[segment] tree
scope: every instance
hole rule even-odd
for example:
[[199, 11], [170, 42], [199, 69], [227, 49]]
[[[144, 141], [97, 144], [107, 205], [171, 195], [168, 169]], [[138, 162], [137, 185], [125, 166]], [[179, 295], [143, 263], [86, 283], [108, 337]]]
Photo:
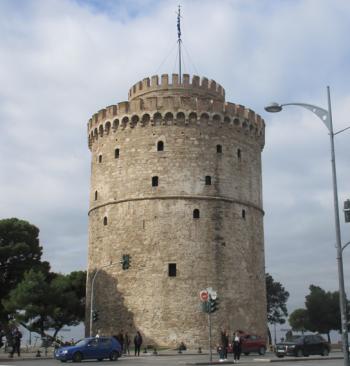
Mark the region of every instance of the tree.
[[[277, 323], [281, 324], [285, 323], [285, 319], [288, 315], [286, 303], [289, 297], [289, 292], [285, 290], [285, 289], [280, 282], [275, 282], [272, 276], [268, 273], [266, 273], [266, 284], [267, 306], [267, 315], [268, 323], [273, 324]], [[268, 333], [270, 345], [272, 343], [270, 331], [268, 327]]]
[[14, 316], [17, 321], [30, 330], [37, 332], [42, 336], [46, 336], [45, 331], [50, 328], [56, 329], [53, 336], [55, 338], [60, 329], [66, 325], [70, 326], [79, 324], [84, 319], [85, 303], [85, 294], [86, 272], [73, 272], [68, 275], [39, 271], [35, 270], [31, 270], [24, 275], [24, 279], [19, 283], [17, 287], [10, 292], [8, 299], [3, 301], [4, 308]]
[[[25, 272], [32, 268], [35, 269], [49, 270], [49, 262], [41, 262], [42, 248], [39, 244], [39, 229], [33, 225], [26, 221], [15, 218], [6, 219], [0, 220], [0, 299], [5, 299], [8, 295], [10, 291], [14, 289], [23, 278]], [[8, 314], [0, 302], [0, 322], [7, 323], [8, 319]]]
[[330, 334], [329, 334], [331, 330], [341, 330], [339, 296], [339, 292], [327, 292], [321, 288], [314, 285], [310, 285], [310, 294], [306, 296], [305, 306], [308, 314], [309, 324], [309, 331], [316, 331], [320, 333], [327, 334], [328, 340], [330, 343]]
[[291, 325], [292, 329], [296, 331], [301, 331], [303, 334], [305, 330], [309, 330], [309, 325], [308, 312], [306, 309], [300, 308], [295, 310], [290, 314], [289, 319], [289, 324]]

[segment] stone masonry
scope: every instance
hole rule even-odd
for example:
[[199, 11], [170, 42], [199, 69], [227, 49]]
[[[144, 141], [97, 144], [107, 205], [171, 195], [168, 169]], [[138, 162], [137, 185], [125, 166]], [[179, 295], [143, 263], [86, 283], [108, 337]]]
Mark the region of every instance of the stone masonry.
[[[214, 81], [184, 74], [180, 84], [178, 75], [174, 74], [171, 79], [166, 75], [147, 78], [134, 85], [129, 92], [129, 100], [105, 108], [92, 116], [88, 123], [88, 143], [92, 154], [89, 220], [89, 248], [87, 290], [87, 331], [89, 327], [91, 279], [96, 270], [111, 263], [116, 263], [101, 270], [96, 277], [94, 289], [94, 308], [99, 311], [99, 319], [93, 325], [93, 334], [99, 329], [106, 335], [118, 334], [122, 330], [133, 336], [139, 329], [144, 337], [144, 345], [176, 346], [182, 341], [189, 347], [208, 347], [208, 315], [201, 311], [199, 291], [210, 286], [218, 292], [219, 310], [212, 315], [213, 345], [218, 341], [222, 329], [232, 331], [240, 329], [262, 335], [266, 335], [266, 307], [263, 226], [261, 152], [264, 145], [264, 122], [260, 116], [244, 106], [226, 102], [224, 89]], [[124, 270], [119, 262], [124, 254], [130, 255], [130, 268]]]

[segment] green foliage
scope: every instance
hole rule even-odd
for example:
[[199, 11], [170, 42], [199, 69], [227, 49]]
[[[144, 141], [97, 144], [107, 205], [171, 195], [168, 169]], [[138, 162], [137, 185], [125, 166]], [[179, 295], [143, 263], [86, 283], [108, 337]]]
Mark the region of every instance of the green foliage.
[[267, 305], [267, 314], [268, 322], [271, 324], [277, 323], [281, 324], [285, 323], [285, 319], [288, 315], [287, 306], [286, 308], [286, 303], [289, 297], [289, 292], [285, 290], [281, 283], [275, 282], [272, 276], [268, 273], [266, 273], [266, 283]]
[[306, 296], [305, 304], [308, 315], [309, 323], [309, 327], [308, 327], [310, 331], [316, 331], [320, 333], [328, 334], [332, 330], [341, 330], [339, 296], [339, 292], [327, 292], [318, 286], [310, 285], [310, 294]]
[[289, 319], [289, 323], [294, 331], [299, 331], [303, 332], [309, 329], [309, 322], [308, 313], [306, 309], [300, 308], [295, 310], [290, 314]]
[[[11, 290], [13, 290], [23, 278], [25, 272], [32, 268], [35, 269], [49, 270], [49, 266], [48, 262], [41, 262], [42, 248], [39, 244], [39, 229], [26, 221], [15, 218], [0, 220], [0, 299], [6, 299]], [[0, 321], [6, 322], [8, 319], [8, 314], [0, 302]]]
[[66, 325], [70, 326], [79, 324], [84, 318], [85, 306], [85, 294], [86, 272], [73, 272], [67, 275], [31, 270], [24, 275], [23, 281], [19, 283], [17, 287], [10, 292], [8, 299], [3, 301], [3, 305], [7, 311], [15, 316], [16, 320], [20, 322], [29, 329], [37, 332], [43, 335], [48, 328], [55, 328], [54, 338], [60, 329]]

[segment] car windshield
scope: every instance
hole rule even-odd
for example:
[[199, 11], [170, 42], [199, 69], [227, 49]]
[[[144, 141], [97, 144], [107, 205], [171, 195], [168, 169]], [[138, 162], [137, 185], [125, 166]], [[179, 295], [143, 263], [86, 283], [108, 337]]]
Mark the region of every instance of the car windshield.
[[76, 346], [82, 346], [86, 345], [86, 344], [88, 340], [84, 339], [83, 339], [79, 341], [74, 344]]

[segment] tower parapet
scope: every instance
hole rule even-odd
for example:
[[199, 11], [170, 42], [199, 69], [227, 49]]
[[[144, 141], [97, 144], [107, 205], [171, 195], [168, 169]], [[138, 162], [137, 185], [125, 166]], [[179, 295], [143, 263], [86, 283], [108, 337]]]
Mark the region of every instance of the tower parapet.
[[143, 127], [160, 123], [164, 125], [195, 124], [199, 127], [207, 125], [221, 126], [226, 125], [234, 127], [247, 134], [260, 140], [260, 147], [264, 147], [264, 132], [265, 124], [261, 116], [245, 106], [225, 101], [225, 92], [221, 85], [212, 80], [205, 78], [201, 79], [197, 76], [193, 76], [190, 83], [190, 75], [184, 74], [181, 84], [176, 73], [172, 75], [172, 84], [169, 83], [169, 78], [166, 74], [161, 76], [161, 80], [159, 84], [159, 77], [146, 78], [133, 86], [129, 91], [129, 100], [105, 108], [94, 114], [88, 123], [89, 148], [93, 142], [104, 135], [119, 128], [135, 127], [139, 125]]
[[155, 75], [150, 78], [148, 77], [133, 85], [129, 90], [128, 96], [130, 101], [140, 97], [156, 95], [184, 95], [188, 94], [193, 97], [202, 97], [209, 98], [220, 101], [225, 101], [225, 91], [223, 87], [214, 80], [210, 80], [205, 77], [200, 78], [199, 76], [193, 75], [191, 79], [189, 74], [185, 74], [184, 73], [180, 84], [178, 74], [171, 74], [171, 81], [168, 74], [162, 74], [160, 80], [158, 75]]

